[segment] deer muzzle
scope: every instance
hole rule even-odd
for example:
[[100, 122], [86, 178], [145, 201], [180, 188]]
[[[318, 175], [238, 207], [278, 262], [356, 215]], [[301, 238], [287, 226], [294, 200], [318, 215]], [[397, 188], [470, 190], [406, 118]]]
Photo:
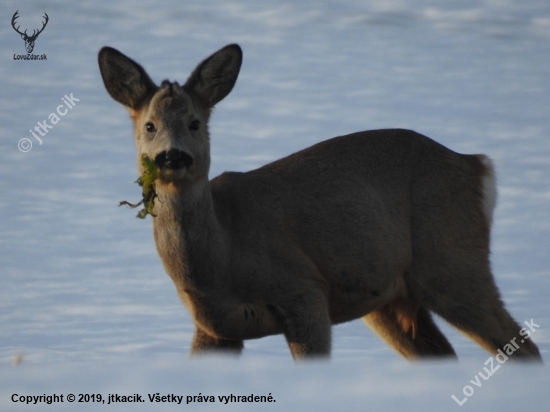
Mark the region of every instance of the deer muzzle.
[[154, 160], [157, 165], [162, 169], [170, 169], [175, 170], [179, 169], [184, 168], [188, 169], [193, 162], [193, 158], [189, 155], [183, 151], [176, 149], [170, 149], [170, 150], [161, 152], [156, 156]]

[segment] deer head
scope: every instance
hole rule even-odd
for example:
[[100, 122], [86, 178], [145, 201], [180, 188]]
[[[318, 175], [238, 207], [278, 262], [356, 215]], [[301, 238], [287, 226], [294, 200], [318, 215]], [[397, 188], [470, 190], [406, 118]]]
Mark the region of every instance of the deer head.
[[32, 35], [28, 37], [26, 29], [25, 32], [18, 31], [20, 26], [15, 27], [16, 21], [18, 17], [18, 11], [16, 11], [12, 18], [12, 26], [17, 33], [19, 33], [25, 42], [25, 47], [28, 53], [32, 53], [36, 39], [40, 33], [44, 30], [48, 22], [49, 18], [47, 14], [44, 15], [45, 21], [42, 28], [38, 31], [34, 30]]

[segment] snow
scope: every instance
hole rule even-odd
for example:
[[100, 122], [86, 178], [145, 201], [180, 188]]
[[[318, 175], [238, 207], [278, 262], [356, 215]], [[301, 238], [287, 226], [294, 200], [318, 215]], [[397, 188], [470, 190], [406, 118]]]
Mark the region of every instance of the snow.
[[[281, 335], [248, 342], [240, 359], [209, 358], [190, 360], [188, 354], [193, 326], [157, 256], [151, 233], [151, 222], [134, 219], [134, 212], [117, 206], [119, 200], [135, 200], [139, 195], [131, 126], [126, 111], [106, 94], [97, 67], [97, 51], [104, 45], [113, 46], [142, 64], [157, 83], [166, 78], [182, 82], [200, 60], [227, 43], [238, 42], [244, 50], [244, 63], [235, 89], [216, 109], [211, 122], [213, 177], [226, 170], [246, 171], [330, 137], [360, 130], [394, 127], [414, 129], [461, 153], [486, 153], [495, 161], [499, 194], [492, 237], [492, 269], [508, 308], [519, 323], [533, 319], [541, 327], [532, 335], [547, 363], [550, 349], [550, 207], [550, 80], [550, 4], [543, 0], [429, 1], [236, 1], [204, 0], [131, 3], [125, 0], [24, 2], [5, 1], [1, 6], [0, 117], [3, 127], [0, 142], [0, 277], [0, 411], [52, 410], [52, 404], [22, 405], [11, 401], [12, 394], [37, 395], [60, 393], [142, 394], [145, 404], [95, 405], [96, 410], [214, 410], [362, 410], [395, 409], [433, 411], [453, 408], [506, 411], [526, 407], [543, 410], [549, 402], [548, 368], [505, 364], [479, 388], [471, 383], [490, 355], [439, 320], [460, 358], [458, 363], [406, 363], [357, 320], [334, 328], [332, 361], [295, 366]], [[149, 403], [147, 393], [186, 395], [272, 395], [277, 402], [259, 404]], [[13, 54], [24, 54], [24, 43], [8, 23], [17, 9], [20, 27], [39, 28], [45, 11], [51, 20], [36, 41], [34, 54], [48, 54], [45, 61], [13, 61]], [[64, 104], [61, 98], [72, 93], [79, 100], [39, 142], [28, 132]], [[91, 410], [94, 406], [67, 402], [56, 404], [54, 410]], [[450, 396], [463, 399], [466, 384], [475, 392], [461, 408]], [[24, 154], [17, 147], [21, 138], [31, 139], [32, 149]]]

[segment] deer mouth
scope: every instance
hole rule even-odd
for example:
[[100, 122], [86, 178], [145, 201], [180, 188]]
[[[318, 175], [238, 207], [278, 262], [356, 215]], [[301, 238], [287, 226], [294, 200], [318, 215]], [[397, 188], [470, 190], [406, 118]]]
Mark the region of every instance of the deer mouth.
[[155, 157], [154, 162], [159, 166], [162, 179], [168, 181], [173, 181], [181, 179], [184, 177], [187, 171], [193, 163], [193, 157], [183, 151], [176, 149], [170, 149], [170, 150], [161, 152]]

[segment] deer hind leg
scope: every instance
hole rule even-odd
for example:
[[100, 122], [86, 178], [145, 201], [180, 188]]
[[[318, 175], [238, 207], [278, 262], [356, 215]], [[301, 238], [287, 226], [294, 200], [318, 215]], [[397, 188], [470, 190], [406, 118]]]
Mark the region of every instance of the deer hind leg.
[[453, 168], [441, 168], [433, 170], [422, 169], [422, 177], [417, 180], [412, 190], [413, 209], [411, 223], [413, 257], [408, 287], [411, 293], [419, 299], [426, 308], [439, 315], [473, 339], [494, 355], [499, 349], [506, 353], [514, 341], [519, 345], [510, 358], [519, 359], [542, 360], [535, 344], [527, 339], [521, 342], [520, 327], [505, 309], [491, 273], [489, 258], [490, 228], [496, 193], [493, 168], [489, 159], [481, 155], [470, 156], [445, 154]]
[[[474, 313], [481, 309], [476, 307], [465, 308], [464, 304], [462, 303], [456, 305], [454, 310], [447, 307], [440, 311], [441, 316], [443, 317], [456, 327], [491, 353], [496, 354], [498, 349], [509, 355], [513, 355], [510, 358], [514, 360], [525, 360], [542, 361], [538, 348], [532, 341], [523, 339], [519, 334], [521, 327], [513, 319], [504, 307], [490, 309], [482, 315]], [[461, 313], [451, 313], [455, 310]]]
[[413, 359], [423, 357], [449, 357], [456, 358], [456, 354], [451, 345], [434, 322], [429, 311], [422, 307], [417, 308], [412, 302], [400, 299], [371, 312], [363, 317], [364, 322], [389, 345], [401, 355], [407, 359]]
[[199, 328], [197, 326], [196, 328], [191, 348], [191, 354], [196, 355], [215, 352], [216, 353], [232, 355], [239, 355], [244, 347], [242, 340], [231, 340], [215, 338], [207, 334]]
[[422, 291], [415, 292], [424, 294], [425, 305], [471, 338], [491, 353], [496, 354], [499, 349], [510, 355], [510, 359], [518, 359], [542, 361], [538, 347], [531, 341], [520, 336], [519, 332], [521, 328], [514, 320], [505, 308], [491, 273], [487, 253], [480, 250], [461, 251], [455, 250], [452, 258], [433, 257], [432, 262], [437, 262], [437, 265], [417, 266], [417, 273], [423, 273], [421, 284]]

